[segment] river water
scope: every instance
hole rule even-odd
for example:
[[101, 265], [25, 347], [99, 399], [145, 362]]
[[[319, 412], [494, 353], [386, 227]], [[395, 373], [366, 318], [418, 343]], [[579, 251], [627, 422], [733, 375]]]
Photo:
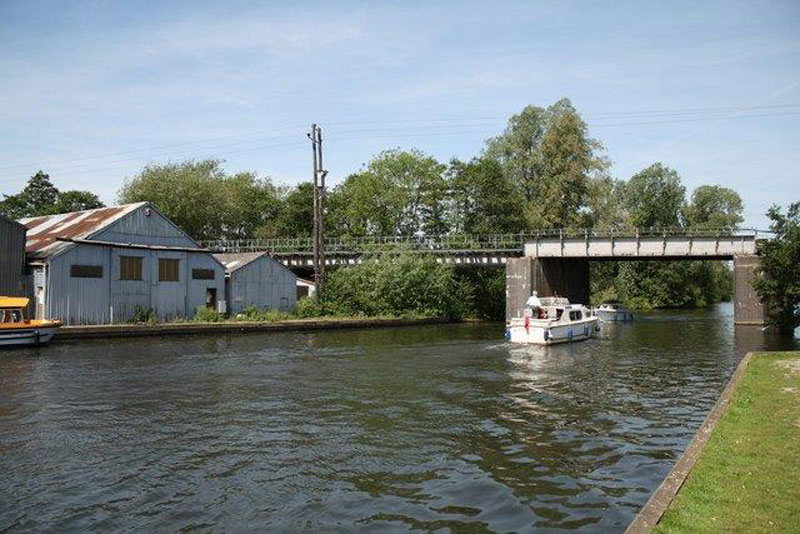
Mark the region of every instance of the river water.
[[372, 531], [443, 530], [477, 532], [581, 529], [591, 531], [621, 531], [665, 476], [704, 418], [743, 354], [752, 348], [787, 348], [787, 342], [766, 337], [760, 328], [733, 328], [730, 305], [711, 310], [642, 314], [634, 324], [604, 326], [597, 340], [549, 348], [505, 345], [502, 324], [470, 324], [384, 329], [59, 343], [43, 349], [0, 352], [0, 531], [177, 530]]

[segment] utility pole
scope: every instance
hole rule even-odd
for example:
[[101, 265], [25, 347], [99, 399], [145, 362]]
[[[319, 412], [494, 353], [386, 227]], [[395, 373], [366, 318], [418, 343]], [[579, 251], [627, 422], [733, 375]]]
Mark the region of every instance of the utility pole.
[[315, 298], [318, 303], [322, 294], [324, 283], [325, 265], [324, 242], [324, 212], [325, 178], [328, 172], [323, 169], [322, 140], [322, 129], [313, 123], [308, 137], [312, 141], [313, 161], [313, 220], [314, 224], [313, 233], [313, 252], [314, 280], [316, 288]]

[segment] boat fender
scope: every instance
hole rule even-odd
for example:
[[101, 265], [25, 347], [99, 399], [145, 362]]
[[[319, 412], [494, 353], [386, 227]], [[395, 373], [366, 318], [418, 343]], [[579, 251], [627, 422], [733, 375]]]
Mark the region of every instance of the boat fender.
[[568, 334], [568, 338], [571, 342], [572, 341], [574, 333], [573, 334], [573, 329], [569, 329]]
[[599, 332], [600, 330], [601, 329], [599, 324], [596, 324], [595, 327], [595, 331]]
[[40, 332], [37, 328], [34, 333], [35, 339], [35, 345], [37, 348], [40, 344]]
[[510, 341], [511, 337], [511, 333], [509, 328], [508, 327], [505, 329], [504, 336], [505, 341]]
[[589, 327], [590, 326], [586, 325], [584, 327], [584, 336], [587, 336], [588, 338], [589, 332]]
[[548, 341], [550, 337], [550, 330], [545, 330], [543, 335], [545, 341]]

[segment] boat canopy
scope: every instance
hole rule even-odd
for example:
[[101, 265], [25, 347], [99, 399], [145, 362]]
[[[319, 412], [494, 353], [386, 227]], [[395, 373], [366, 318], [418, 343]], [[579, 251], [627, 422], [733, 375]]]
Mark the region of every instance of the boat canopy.
[[22, 297], [12, 297], [0, 296], [0, 309], [11, 308], [26, 308], [29, 303], [29, 299]]

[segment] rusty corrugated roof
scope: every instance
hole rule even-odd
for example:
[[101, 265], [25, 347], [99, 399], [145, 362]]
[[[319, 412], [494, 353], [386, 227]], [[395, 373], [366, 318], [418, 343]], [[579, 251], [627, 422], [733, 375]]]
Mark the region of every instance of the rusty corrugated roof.
[[58, 239], [83, 239], [88, 238], [116, 221], [146, 204], [146, 201], [138, 203], [74, 212], [21, 219], [17, 221], [27, 227], [26, 251], [29, 257], [38, 258], [44, 258], [54, 255], [72, 244]]

